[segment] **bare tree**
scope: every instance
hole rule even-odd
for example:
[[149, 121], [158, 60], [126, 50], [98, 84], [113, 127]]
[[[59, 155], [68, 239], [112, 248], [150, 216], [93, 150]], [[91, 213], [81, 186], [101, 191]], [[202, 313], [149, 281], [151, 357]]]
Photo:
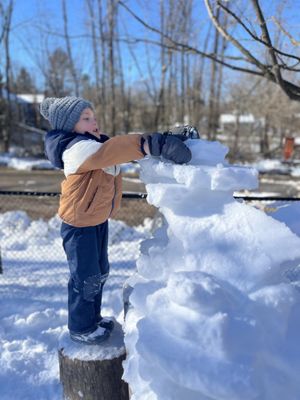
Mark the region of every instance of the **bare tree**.
[[[180, 55], [181, 71], [180, 76], [181, 88], [180, 93], [181, 91], [180, 102], [180, 121], [184, 122], [186, 114], [187, 108], [187, 92], [188, 84], [187, 86], [188, 73], [187, 69], [188, 69], [187, 65], [188, 55], [187, 56], [182, 48]], [[187, 28], [189, 20], [190, 13], [191, 1], [184, 1], [181, 5], [182, 16], [181, 27], [182, 40], [185, 42], [188, 42], [188, 35]]]
[[[219, 120], [220, 114], [222, 90], [223, 90], [223, 65], [219, 64], [218, 74], [218, 78], [216, 84], [216, 93], [215, 112], [215, 117], [218, 121]], [[220, 51], [220, 58], [223, 62], [224, 60], [225, 54], [227, 46], [227, 43], [224, 37], [221, 38]], [[228, 16], [223, 14], [224, 22], [223, 22], [226, 28], [227, 28], [228, 20]], [[214, 135], [213, 137], [215, 140], [216, 136], [216, 131], [214, 131]]]
[[3, 3], [1, 1], [0, 4], [0, 46], [4, 38], [6, 22], [6, 14]]
[[108, 126], [107, 115], [107, 92], [106, 88], [107, 66], [107, 54], [105, 36], [105, 25], [106, 27], [105, 21], [103, 8], [104, 8], [103, 4], [103, 0], [98, 0], [98, 4], [99, 26], [100, 37], [101, 55], [101, 63], [102, 67], [101, 72], [101, 99], [102, 121], [104, 130], [106, 130]]
[[69, 66], [71, 75], [73, 79], [74, 84], [75, 94], [77, 96], [79, 96], [79, 81], [73, 57], [72, 52], [69, 34], [68, 31], [68, 17], [66, 4], [66, 0], [62, 0], [63, 19], [64, 23], [64, 37], [66, 45], [67, 53], [69, 60]]
[[101, 129], [105, 131], [108, 130], [107, 101], [107, 79], [108, 75], [107, 66], [108, 42], [106, 32], [108, 29], [107, 24], [107, 20], [105, 17], [105, 9], [106, 5], [104, 0], [97, 0], [97, 7], [94, 3], [94, 0], [86, 0], [89, 16], [94, 62], [94, 71], [96, 91], [95, 101], [96, 103], [96, 108], [99, 109], [99, 114], [101, 121]]
[[116, 97], [115, 74], [115, 35], [116, 27], [117, 9], [117, 5], [116, 0], [108, 0], [108, 37], [109, 71], [110, 97], [110, 133], [114, 136], [116, 133]]
[[[198, 125], [205, 134], [206, 119], [211, 140], [215, 138], [218, 116], [226, 105], [222, 92], [225, 86], [226, 69], [249, 74], [252, 79], [261, 78], [278, 86], [266, 86], [266, 92], [276, 87], [293, 99], [298, 99], [297, 73], [300, 69], [297, 51], [287, 50], [287, 41], [291, 40], [289, 47], [295, 50], [296, 43], [286, 33], [285, 21], [279, 18], [277, 10], [273, 19], [262, 8], [258, 0], [228, 2], [224, 0], [204, 0], [211, 19], [200, 18], [193, 10], [199, 3], [192, 0], [157, 0], [156, 27], [146, 22], [128, 6], [129, 2], [114, 0], [86, 0], [89, 25], [88, 31], [79, 35], [71, 34], [65, 0], [61, 0], [64, 21], [61, 32], [54, 32], [46, 21], [40, 32], [39, 38], [44, 34], [45, 46], [28, 46], [41, 62], [39, 66], [46, 79], [48, 94], [59, 96], [68, 94], [73, 91], [78, 77], [74, 57], [74, 50], [79, 36], [89, 38], [94, 62], [90, 81], [86, 76], [80, 87], [95, 101], [102, 129], [114, 134], [118, 130], [127, 131], [131, 129], [158, 129], [169, 127], [176, 122], [189, 122]], [[270, 122], [261, 137], [261, 148], [264, 153], [271, 151], [270, 134], [274, 129], [272, 122], [273, 114], [267, 109], [263, 117]], [[123, 25], [132, 21], [128, 14], [152, 33], [141, 37], [135, 29], [123, 36]], [[127, 80], [123, 55], [123, 42], [127, 45], [131, 55], [134, 84]], [[234, 147], [238, 148], [242, 142], [242, 127], [236, 126]], [[140, 0], [139, 4], [145, 6], [145, 16], [148, 8], [154, 6], [146, 0]], [[0, 15], [0, 39], [4, 42]], [[245, 112], [244, 108], [239, 110], [235, 107], [237, 113]], [[230, 81], [235, 76], [230, 73]], [[282, 36], [277, 40], [279, 32]]]
[[[218, 120], [216, 114], [216, 81], [217, 71], [218, 65], [214, 59], [209, 62], [211, 63], [210, 86], [209, 93], [208, 116], [208, 133], [207, 135], [208, 139], [212, 139], [212, 137], [215, 137], [215, 133], [217, 126], [217, 122]], [[218, 54], [219, 49], [220, 35], [218, 30], [215, 30], [214, 35], [213, 47], [212, 52], [214, 54]], [[220, 9], [217, 7], [216, 16], [218, 22], [220, 18]]]
[[163, 121], [164, 115], [164, 105], [163, 101], [165, 86], [166, 73], [167, 69], [166, 60], [166, 50], [164, 44], [164, 35], [163, 33], [165, 29], [165, 10], [164, 1], [160, 0], [160, 18], [161, 32], [162, 32], [160, 40], [161, 40], [161, 44], [160, 61], [161, 65], [160, 84], [159, 92], [156, 101], [156, 108], [154, 120], [154, 126], [156, 130], [158, 129], [161, 116]]
[[14, 91], [16, 93], [29, 93], [33, 94], [37, 93], [37, 90], [34, 83], [32, 76], [28, 70], [24, 67], [21, 67], [13, 83]]
[[[230, 54], [227, 53], [223, 58], [218, 54], [212, 54], [189, 44], [174, 39], [147, 23], [134, 12], [121, 0], [119, 0], [119, 4], [123, 7], [138, 21], [146, 28], [160, 35], [164, 35], [165, 39], [168, 39], [167, 47], [179, 51], [182, 49], [192, 53], [201, 55], [216, 62], [232, 70], [250, 74], [253, 76], [260, 76], [277, 84], [290, 99], [300, 101], [300, 88], [295, 79], [296, 73], [300, 71], [299, 65], [300, 58], [292, 53], [284, 51], [274, 45], [264, 13], [260, 5], [258, 0], [251, 0], [252, 10], [255, 12], [258, 26], [261, 32], [258, 35], [253, 28], [248, 26], [246, 18], [239, 17], [237, 12], [230, 8], [227, 1], [215, 0], [204, 0], [209, 16], [215, 27], [226, 40], [239, 51], [240, 55]], [[213, 3], [220, 8], [244, 31], [245, 39], [243, 42], [228, 31], [218, 20], [214, 11]], [[242, 43], [250, 41], [260, 46], [268, 52], [269, 56], [269, 60], [265, 60], [261, 52], [256, 55]], [[283, 73], [289, 71], [293, 73], [290, 79], [283, 77]], [[239, 2], [234, 2], [232, 6]]]
[[71, 83], [73, 79], [70, 73], [69, 64], [69, 57], [61, 48], [57, 48], [49, 55], [48, 60], [48, 67], [45, 72], [46, 78], [46, 87], [47, 95], [58, 97], [62, 97], [68, 95], [72, 93]]
[[[122, 129], [125, 133], [129, 132], [131, 124], [130, 123], [131, 102], [130, 95], [130, 89], [127, 94], [126, 93], [124, 71], [122, 59], [122, 54], [120, 45], [120, 41], [116, 41], [116, 50], [117, 56], [118, 68], [120, 79], [120, 101], [118, 102], [118, 106], [121, 111]], [[118, 25], [117, 27], [117, 37], [119, 37]]]
[[[225, 106], [230, 111], [231, 121], [227, 123], [223, 133], [228, 136], [226, 142], [229, 146], [230, 150], [229, 157], [231, 161], [235, 161], [239, 159], [244, 159], [248, 157], [251, 152], [251, 146], [254, 140], [253, 133], [253, 123], [249, 121], [245, 121], [245, 117], [251, 110], [254, 114], [253, 105], [253, 94], [262, 80], [257, 78], [252, 82], [243, 82], [239, 81], [230, 86], [229, 100]], [[257, 135], [261, 134], [258, 130]]]
[[191, 95], [190, 89], [191, 83], [189, 54], [183, 51], [176, 52], [168, 46], [169, 41], [168, 37], [176, 38], [180, 37], [185, 42], [189, 41], [191, 30], [191, 20], [192, 0], [185, 1], [179, 0], [170, 0], [168, 1], [160, 1], [160, 37], [160, 67], [161, 65], [159, 87], [156, 96], [156, 107], [154, 121], [154, 125], [156, 129], [170, 125], [172, 120], [184, 122], [186, 115], [190, 115], [189, 111], [190, 106], [189, 102]]
[[[285, 52], [276, 47], [273, 42], [265, 16], [258, 0], [252, 0], [250, 1], [258, 23], [261, 32], [259, 36], [248, 26], [244, 20], [237, 15], [237, 13], [227, 6], [224, 1], [215, 0], [215, 4], [236, 21], [237, 24], [241, 27], [251, 40], [265, 49], [269, 56], [267, 60], [257, 56], [239, 40], [228, 32], [226, 28], [220, 24], [213, 10], [212, 3], [208, 0], [204, 0], [208, 13], [216, 28], [225, 39], [229, 42], [241, 53], [243, 62], [252, 66], [248, 72], [261, 76], [279, 85], [284, 92], [290, 99], [300, 101], [300, 86], [288, 80], [283, 78], [283, 72], [288, 71], [299, 72], [300, 70], [298, 66], [300, 62], [300, 58], [291, 53]], [[294, 61], [295, 64], [290, 64]]]
[[95, 83], [96, 85], [96, 93], [97, 105], [101, 103], [101, 93], [100, 76], [99, 55], [98, 46], [99, 46], [98, 42], [96, 26], [96, 15], [94, 9], [94, 5], [92, 0], [86, 0], [88, 10], [90, 18], [91, 29], [92, 39], [92, 45], [94, 60]]
[[3, 39], [4, 44], [5, 64], [5, 77], [6, 99], [6, 107], [7, 109], [5, 115], [4, 127], [2, 131], [3, 148], [6, 153], [9, 149], [12, 130], [12, 116], [11, 93], [11, 78], [10, 80], [11, 72], [10, 44], [11, 21], [14, 5], [14, 1], [10, 0], [6, 10], [4, 8], [1, 4], [1, 10], [4, 14], [2, 31], [0, 39], [0, 45]]

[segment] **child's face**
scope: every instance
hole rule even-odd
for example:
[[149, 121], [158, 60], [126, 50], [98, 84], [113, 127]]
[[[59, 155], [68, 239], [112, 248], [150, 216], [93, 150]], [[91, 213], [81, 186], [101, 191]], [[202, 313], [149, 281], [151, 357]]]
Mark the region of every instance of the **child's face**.
[[85, 134], [83, 133], [88, 132], [93, 135], [97, 137], [100, 137], [100, 133], [97, 122], [95, 118], [94, 112], [89, 108], [85, 108], [82, 112], [79, 120], [74, 127], [74, 132]]

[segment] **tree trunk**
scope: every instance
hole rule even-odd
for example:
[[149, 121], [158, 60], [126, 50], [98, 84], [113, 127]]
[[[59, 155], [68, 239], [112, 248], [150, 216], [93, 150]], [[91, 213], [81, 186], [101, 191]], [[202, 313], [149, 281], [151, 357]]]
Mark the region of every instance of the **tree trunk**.
[[100, 346], [89, 346], [82, 344], [73, 343], [66, 332], [61, 340], [58, 351], [60, 372], [60, 378], [63, 388], [64, 399], [73, 400], [129, 400], [129, 392], [128, 385], [122, 379], [123, 370], [122, 364], [126, 356], [121, 325], [117, 324], [110, 338]]
[[12, 110], [10, 93], [11, 89], [10, 74], [11, 67], [10, 48], [10, 40], [11, 24], [13, 9], [13, 1], [11, 0], [8, 6], [7, 13], [5, 17], [4, 45], [5, 57], [5, 67], [6, 89], [6, 94], [7, 106], [6, 119], [5, 123], [6, 127], [3, 131], [3, 139], [4, 151], [8, 153], [10, 145], [12, 130]]
[[[122, 60], [122, 55], [119, 41], [118, 40], [116, 46], [117, 56], [118, 66], [120, 78], [120, 86], [121, 100], [121, 104], [119, 104], [119, 106], [122, 111], [122, 123], [120, 127], [119, 125], [119, 129], [120, 129], [122, 125], [122, 129], [126, 134], [129, 132], [130, 128], [130, 113], [129, 115], [130, 108], [128, 105], [129, 100], [126, 97], [125, 81], [124, 76], [124, 70]], [[120, 37], [119, 33], [118, 26], [116, 27], [117, 33], [117, 37]]]
[[62, 0], [63, 17], [64, 25], [64, 37], [65, 39], [67, 52], [69, 60], [69, 66], [71, 75], [74, 83], [75, 94], [78, 98], [79, 94], [79, 82], [73, 57], [72, 54], [70, 39], [68, 31], [68, 18], [67, 11], [66, 0]]
[[1, 246], [0, 248], [0, 274], [3, 274], [2, 259], [1, 250]]
[[109, 65], [110, 99], [110, 132], [112, 136], [116, 136], [116, 113], [117, 115], [116, 106], [116, 98], [115, 65], [115, 30], [117, 15], [117, 4], [115, 0], [109, 0], [108, 7], [108, 43]]
[[[199, 71], [197, 81], [198, 85], [194, 86], [195, 94], [197, 101], [193, 103], [197, 106], [194, 109], [194, 120], [199, 127], [201, 127], [203, 115], [204, 105], [205, 101], [204, 88], [203, 81], [204, 83], [204, 74], [206, 62], [206, 58], [202, 56], [200, 58]], [[210, 23], [204, 42], [204, 51], [207, 52], [208, 44], [209, 46], [209, 41], [211, 34], [212, 24]]]
[[[218, 67], [216, 62], [213, 59], [211, 62], [210, 89], [209, 92], [209, 100], [208, 123], [208, 140], [215, 139], [216, 135], [215, 131], [217, 127], [216, 114], [216, 79], [217, 71]], [[213, 54], [218, 54], [219, 42], [219, 35], [220, 37], [219, 31], [215, 28], [215, 33], [213, 50]], [[220, 8], [217, 8], [216, 15], [217, 21], [219, 18]]]
[[[92, 46], [93, 50], [94, 62], [95, 82], [96, 88], [96, 104], [97, 106], [101, 104], [103, 100], [101, 95], [100, 74], [99, 62], [98, 49], [97, 37], [95, 19], [95, 14], [93, 2], [91, 0], [87, 0], [87, 5], [89, 13], [91, 24]], [[102, 104], [101, 111], [103, 114], [103, 106]], [[103, 125], [102, 128], [103, 130]]]
[[262, 135], [260, 143], [260, 151], [263, 156], [269, 152], [269, 138], [268, 134], [269, 128], [269, 119], [268, 115], [265, 115], [265, 122], [264, 126], [262, 130]]
[[101, 67], [102, 65], [101, 72], [101, 109], [102, 129], [105, 133], [108, 129], [107, 106], [107, 96], [106, 83], [107, 77], [106, 50], [107, 44], [106, 46], [105, 34], [106, 20], [103, 15], [103, 7], [102, 0], [98, 0], [99, 27], [100, 36], [101, 58]]
[[236, 116], [236, 120], [233, 134], [234, 134], [233, 150], [232, 151], [233, 160], [236, 160], [238, 156], [238, 152], [240, 135], [240, 114], [239, 112]]
[[[217, 128], [219, 127], [220, 109], [222, 93], [222, 90], [224, 86], [223, 83], [223, 66], [219, 65], [218, 71], [218, 75], [216, 91], [215, 113], [215, 118], [216, 128], [213, 132], [213, 138], [215, 141], [217, 137], [216, 132], [217, 134]], [[221, 59], [223, 62], [225, 58], [225, 54], [227, 43], [224, 37], [222, 37], [221, 40]], [[224, 25], [227, 30], [228, 21], [227, 14], [225, 14], [224, 19]]]

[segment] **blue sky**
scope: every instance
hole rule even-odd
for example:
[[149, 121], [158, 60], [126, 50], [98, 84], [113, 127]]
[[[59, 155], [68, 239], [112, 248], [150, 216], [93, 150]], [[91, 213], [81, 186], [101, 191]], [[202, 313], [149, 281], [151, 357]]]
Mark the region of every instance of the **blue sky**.
[[[39, 72], [35, 55], [43, 39], [38, 30], [37, 27], [41, 27], [42, 31], [47, 30], [47, 25], [51, 24], [51, 31], [58, 33], [63, 33], [63, 24], [61, 0], [55, 0], [47, 2], [43, 0], [16, 0], [12, 26], [14, 27], [11, 39], [12, 59], [17, 67], [26, 66], [31, 70], [35, 71], [37, 81], [39, 81]], [[87, 33], [87, 29], [86, 25], [89, 18], [89, 14], [84, 0], [67, 0], [68, 18], [69, 31], [71, 36], [79, 36]], [[92, 74], [93, 64], [93, 54], [91, 48], [91, 40], [85, 37], [71, 40], [74, 45], [74, 55], [84, 71]], [[123, 61], [127, 66], [127, 74], [128, 79], [138, 79], [137, 73], [126, 46], [123, 46], [122, 52], [123, 56]], [[140, 25], [132, 19], [127, 17], [124, 22], [129, 31], [139, 37], [143, 37], [143, 30]], [[145, 9], [139, 6], [139, 1], [132, 0], [127, 2], [135, 11], [141, 15], [145, 16]], [[49, 45], [52, 49], [61, 44], [64, 49], [65, 46], [63, 40], [58, 37], [54, 37], [49, 41]], [[155, 7], [149, 7], [147, 11], [147, 18], [152, 24], [155, 19], [156, 10]], [[143, 58], [139, 57], [139, 61], [143, 64]], [[140, 50], [135, 46], [139, 56]]]
[[[44, 50], [46, 34], [37, 29], [47, 30], [49, 25], [52, 32], [63, 33], [62, 11], [61, 0], [15, 0], [15, 6], [12, 23], [13, 29], [11, 40], [11, 50], [14, 67], [24, 66], [33, 72], [37, 83], [42, 84], [42, 75], [39, 70], [38, 63], [46, 62], [47, 55]], [[89, 17], [84, 0], [67, 0], [69, 23], [69, 30], [71, 35], [80, 35], [87, 32], [86, 23]], [[142, 0], [127, 0], [126, 3], [138, 14], [154, 26], [159, 26], [159, 0], [148, 1]], [[93, 60], [90, 39], [86, 38], [73, 39], [74, 49], [74, 56], [84, 72], [93, 74]], [[284, 17], [290, 31], [300, 40], [300, 0], [285, 0], [286, 6]], [[203, 24], [208, 21], [206, 9], [202, 0], [195, 0], [194, 17], [194, 28], [196, 33], [204, 32]], [[127, 46], [123, 46], [122, 51], [127, 83], [141, 79], [129, 54]], [[121, 9], [122, 15], [127, 16], [123, 20], [126, 27], [133, 36], [152, 38], [153, 34], [149, 31], [145, 32], [144, 28]], [[274, 8], [279, 1], [261, 0], [261, 5], [269, 18], [275, 13]], [[135, 51], [146, 74], [146, 60], [144, 47], [135, 45]], [[64, 49], [64, 42], [58, 37], [53, 37], [48, 41], [50, 50], [61, 44]], [[160, 64], [156, 62], [159, 54], [157, 49], [152, 51], [152, 63], [154, 68]], [[37, 54], [41, 55], [37, 61]]]

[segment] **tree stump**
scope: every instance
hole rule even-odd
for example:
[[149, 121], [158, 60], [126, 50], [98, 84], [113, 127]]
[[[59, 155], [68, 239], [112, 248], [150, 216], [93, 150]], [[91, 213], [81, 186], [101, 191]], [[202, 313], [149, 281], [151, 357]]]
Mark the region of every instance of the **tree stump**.
[[63, 388], [64, 399], [69, 400], [129, 400], [128, 384], [122, 380], [123, 370], [122, 364], [126, 356], [124, 342], [124, 336], [121, 325], [115, 322], [115, 328], [108, 340], [101, 345], [86, 345], [73, 342], [66, 331], [61, 337], [58, 350], [60, 373], [60, 378]]

